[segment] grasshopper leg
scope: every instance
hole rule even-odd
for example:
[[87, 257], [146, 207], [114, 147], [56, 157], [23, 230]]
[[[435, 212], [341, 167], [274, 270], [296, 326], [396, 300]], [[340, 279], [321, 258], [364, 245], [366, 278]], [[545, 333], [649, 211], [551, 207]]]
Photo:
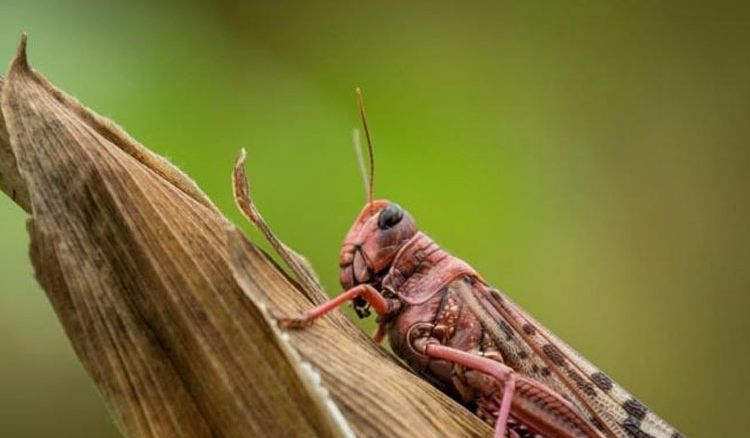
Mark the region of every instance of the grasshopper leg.
[[514, 403], [514, 419], [518, 420], [544, 436], [553, 436], [561, 438], [586, 437], [593, 438], [603, 438], [602, 434], [584, 419], [570, 403], [551, 389], [537, 382], [516, 374], [514, 370], [501, 362], [440, 344], [435, 339], [423, 338], [416, 341], [414, 347], [421, 347], [421, 351], [430, 358], [448, 361], [470, 370], [485, 374], [502, 384], [502, 393], [495, 426], [495, 438], [503, 438], [507, 432], [513, 438], [514, 432], [507, 427], [512, 403]]
[[513, 370], [505, 364], [456, 349], [435, 343], [428, 343], [425, 348], [425, 354], [430, 357], [444, 360], [490, 375], [498, 381], [503, 383], [503, 392], [500, 407], [495, 425], [495, 438], [505, 438], [511, 403], [515, 391], [516, 381], [516, 376]]
[[[382, 317], [388, 314], [394, 308], [390, 300], [382, 296], [375, 288], [368, 284], [360, 284], [348, 290], [336, 297], [295, 317], [278, 317], [276, 318], [279, 325], [284, 328], [297, 328], [306, 326], [310, 324], [315, 320], [329, 313], [343, 304], [352, 300], [357, 297], [362, 297], [368, 302], [378, 315]], [[376, 337], [382, 337], [382, 335], [376, 333]]]

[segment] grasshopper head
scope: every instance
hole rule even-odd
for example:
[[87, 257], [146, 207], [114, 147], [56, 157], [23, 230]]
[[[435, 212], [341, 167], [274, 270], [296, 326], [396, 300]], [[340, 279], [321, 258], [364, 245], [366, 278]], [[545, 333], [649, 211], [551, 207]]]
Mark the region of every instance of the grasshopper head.
[[399, 249], [418, 232], [413, 217], [396, 204], [386, 200], [376, 200], [367, 204], [358, 216], [346, 237], [340, 255], [340, 281], [345, 290], [359, 284], [368, 283], [378, 288], [382, 279], [389, 269]]
[[[356, 88], [357, 101], [367, 142], [369, 157], [369, 176], [365, 168], [359, 138], [359, 132], [355, 129], [353, 133], [353, 141], [364, 183], [368, 202], [360, 213], [346, 236], [340, 255], [340, 283], [347, 290], [357, 285], [367, 283], [380, 290], [382, 280], [389, 270], [397, 253], [405, 243], [418, 232], [413, 218], [398, 205], [387, 200], [374, 200], [373, 193], [375, 171], [374, 160], [374, 149], [367, 122], [361, 89]], [[358, 296], [354, 301], [354, 309], [360, 317], [368, 315], [367, 302]]]

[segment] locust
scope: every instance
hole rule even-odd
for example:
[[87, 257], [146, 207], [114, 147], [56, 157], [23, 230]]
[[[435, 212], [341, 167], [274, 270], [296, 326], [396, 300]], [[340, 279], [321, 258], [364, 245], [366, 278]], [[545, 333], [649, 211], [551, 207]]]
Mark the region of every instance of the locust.
[[[369, 153], [369, 174], [366, 169], [355, 129], [355, 146], [368, 200], [345, 237], [339, 258], [340, 280], [344, 293], [297, 316], [276, 316], [279, 326], [290, 329], [301, 329], [347, 302], [351, 302], [358, 316], [365, 317], [373, 310], [377, 315], [377, 329], [373, 337], [379, 345], [387, 337], [391, 348], [411, 369], [494, 427], [494, 438], [537, 438], [676, 438], [684, 436], [536, 320], [500, 290], [492, 286], [466, 262], [450, 254], [418, 228], [413, 217], [398, 204], [384, 199], [374, 199], [375, 158], [361, 90], [356, 89], [357, 101]], [[297, 276], [301, 287], [320, 290], [320, 285], [308, 265], [272, 233], [250, 198], [244, 175], [244, 152], [235, 165], [234, 182], [235, 200], [242, 211], [261, 231]]]

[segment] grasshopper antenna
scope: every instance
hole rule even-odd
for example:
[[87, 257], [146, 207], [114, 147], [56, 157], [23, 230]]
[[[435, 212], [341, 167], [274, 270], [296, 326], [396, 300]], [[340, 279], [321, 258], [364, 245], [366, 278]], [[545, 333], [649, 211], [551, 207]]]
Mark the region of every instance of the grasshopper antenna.
[[358, 128], [354, 128], [352, 134], [352, 138], [354, 150], [357, 161], [358, 166], [363, 182], [364, 186], [364, 190], [365, 196], [369, 203], [368, 195], [369, 197], [369, 181], [362, 151], [362, 147], [361, 143], [360, 132]]
[[372, 205], [374, 198], [373, 194], [374, 192], [374, 175], [375, 171], [374, 148], [368, 126], [364, 103], [363, 94], [361, 89], [357, 86], [356, 91], [358, 107], [362, 122], [368, 147], [369, 161], [369, 178], [366, 179], [367, 189], [368, 204]]

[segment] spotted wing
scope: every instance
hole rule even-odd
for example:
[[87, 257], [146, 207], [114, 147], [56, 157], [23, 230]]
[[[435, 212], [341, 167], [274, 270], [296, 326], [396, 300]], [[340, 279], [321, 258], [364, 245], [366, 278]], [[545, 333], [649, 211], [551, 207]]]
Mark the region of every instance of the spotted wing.
[[656, 438], [677, 438], [682, 436], [673, 428], [565, 343], [536, 321], [502, 292], [478, 283], [459, 292], [463, 300], [478, 317], [484, 327], [500, 349], [506, 362], [518, 372], [542, 383], [555, 390], [586, 414], [592, 423], [607, 435], [615, 437]]

